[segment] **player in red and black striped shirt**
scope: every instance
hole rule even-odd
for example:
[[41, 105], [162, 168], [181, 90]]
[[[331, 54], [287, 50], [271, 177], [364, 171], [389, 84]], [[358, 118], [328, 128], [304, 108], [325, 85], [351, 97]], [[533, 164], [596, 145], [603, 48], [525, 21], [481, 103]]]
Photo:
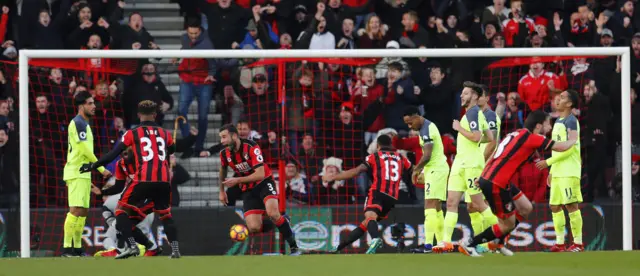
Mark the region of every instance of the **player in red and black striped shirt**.
[[493, 212], [498, 217], [499, 222], [473, 238], [461, 241], [458, 248], [461, 253], [471, 256], [480, 256], [477, 252], [475, 247], [480, 244], [497, 239], [502, 239], [516, 227], [515, 211], [513, 207], [513, 195], [510, 189], [512, 185], [510, 181], [516, 170], [538, 150], [566, 151], [574, 145], [576, 140], [555, 143], [555, 142], [543, 136], [551, 131], [550, 117], [545, 112], [538, 110], [531, 113], [525, 121], [525, 129], [520, 129], [507, 135], [498, 146], [492, 157], [488, 161], [480, 178], [477, 183], [482, 191], [489, 205], [478, 206], [481, 211], [491, 207]]
[[115, 259], [126, 258], [139, 255], [137, 244], [132, 236], [132, 223], [128, 216], [141, 213], [138, 206], [148, 200], [154, 203], [154, 211], [163, 223], [164, 229], [172, 248], [171, 258], [180, 258], [177, 236], [177, 229], [171, 214], [170, 203], [171, 197], [169, 156], [175, 152], [175, 144], [170, 134], [155, 123], [158, 107], [154, 101], [145, 100], [138, 103], [138, 116], [141, 122], [139, 126], [128, 131], [124, 135], [121, 143], [95, 163], [83, 165], [80, 171], [89, 171], [99, 167], [114, 159], [128, 147], [132, 147], [136, 170], [133, 181], [127, 186], [120, 199], [116, 212], [116, 225], [123, 238], [128, 241], [129, 247], [125, 248]]
[[[127, 184], [131, 184], [134, 180], [136, 169], [131, 148], [128, 148], [121, 154], [122, 158], [115, 163], [115, 184], [102, 190], [101, 193], [104, 196], [113, 196], [122, 193], [125, 189]], [[129, 215], [133, 225], [137, 225], [132, 230], [132, 234], [137, 243], [144, 245], [146, 249], [144, 256], [154, 256], [158, 255], [162, 252], [162, 248], [157, 246], [148, 237], [139, 227], [139, 223], [145, 220], [148, 215], [153, 215], [154, 202], [144, 202], [137, 206], [140, 213]], [[117, 204], [108, 204], [108, 202], [115, 199], [108, 198], [103, 205], [103, 216], [107, 225], [112, 228], [110, 221], [116, 219], [114, 212]], [[100, 256], [107, 257], [116, 257], [119, 253], [115, 247], [113, 250], [102, 252]], [[117, 248], [125, 248], [126, 241], [118, 233], [116, 236], [117, 244]], [[112, 206], [114, 207], [107, 207], [107, 205]]]
[[346, 241], [343, 242], [334, 250], [339, 251], [362, 237], [368, 231], [372, 239], [369, 249], [367, 250], [367, 254], [373, 254], [382, 244], [377, 222], [385, 218], [395, 205], [398, 197], [399, 188], [402, 178], [403, 172], [408, 172], [412, 166], [409, 160], [405, 157], [401, 155], [392, 148], [392, 140], [390, 136], [386, 135], [382, 135], [377, 138], [377, 151], [366, 157], [366, 161], [357, 167], [333, 176], [327, 175], [323, 176], [323, 181], [328, 182], [350, 179], [355, 177], [361, 173], [369, 171], [373, 176], [373, 183], [370, 188], [365, 207], [365, 219], [360, 226], [351, 232]]
[[[265, 164], [262, 152], [258, 144], [251, 140], [240, 138], [236, 127], [230, 124], [226, 124], [220, 130], [221, 143], [226, 147], [221, 153], [220, 188], [219, 199], [224, 204], [228, 204], [225, 186], [229, 188], [240, 185], [242, 191], [244, 215], [247, 227], [251, 233], [257, 233], [269, 231], [275, 225], [289, 244], [291, 255], [299, 255], [300, 253], [288, 219], [280, 214], [276, 186], [270, 168]], [[227, 178], [227, 167], [231, 167], [235, 173], [235, 177]], [[273, 223], [263, 223], [263, 215], [266, 213]]]

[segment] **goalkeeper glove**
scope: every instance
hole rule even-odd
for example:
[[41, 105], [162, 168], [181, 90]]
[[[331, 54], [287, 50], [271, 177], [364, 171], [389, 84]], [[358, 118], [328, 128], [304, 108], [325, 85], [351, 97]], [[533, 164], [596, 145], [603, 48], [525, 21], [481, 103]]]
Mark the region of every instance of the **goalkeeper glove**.
[[91, 172], [94, 168], [93, 167], [93, 163], [85, 163], [87, 164], [83, 164], [80, 168], [80, 172], [83, 173]]

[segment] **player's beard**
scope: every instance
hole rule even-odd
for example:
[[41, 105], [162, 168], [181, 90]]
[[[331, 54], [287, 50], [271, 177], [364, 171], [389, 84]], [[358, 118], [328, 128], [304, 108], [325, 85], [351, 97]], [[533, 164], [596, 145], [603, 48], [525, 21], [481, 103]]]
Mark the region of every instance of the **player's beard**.
[[232, 139], [227, 145], [227, 146], [230, 150], [235, 151], [236, 145], [235, 141]]

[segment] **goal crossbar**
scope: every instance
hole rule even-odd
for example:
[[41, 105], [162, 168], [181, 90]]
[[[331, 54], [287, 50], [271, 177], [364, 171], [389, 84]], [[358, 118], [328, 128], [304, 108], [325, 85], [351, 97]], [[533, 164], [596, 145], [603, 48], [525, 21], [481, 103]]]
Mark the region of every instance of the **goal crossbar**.
[[[19, 54], [19, 96], [20, 176], [20, 247], [21, 257], [30, 258], [30, 218], [29, 185], [30, 181], [29, 168], [29, 114], [28, 110], [29, 88], [28, 65], [29, 59], [49, 58], [117, 58], [130, 59], [163, 58], [210, 58], [214, 59], [223, 58], [374, 58], [397, 57], [409, 58], [422, 57], [442, 58], [473, 57], [522, 57], [551, 56], [621, 56], [621, 94], [622, 103], [628, 102], [630, 98], [630, 85], [631, 79], [630, 72], [631, 64], [630, 49], [626, 47], [604, 47], [582, 48], [535, 48], [469, 49], [456, 48], [452, 49], [373, 49], [351, 50], [115, 50], [101, 51], [79, 50], [21, 50]], [[631, 104], [622, 104], [621, 116], [622, 128], [622, 170], [623, 190], [622, 203], [623, 223], [622, 228], [623, 250], [627, 251], [632, 250], [632, 213], [631, 168]]]

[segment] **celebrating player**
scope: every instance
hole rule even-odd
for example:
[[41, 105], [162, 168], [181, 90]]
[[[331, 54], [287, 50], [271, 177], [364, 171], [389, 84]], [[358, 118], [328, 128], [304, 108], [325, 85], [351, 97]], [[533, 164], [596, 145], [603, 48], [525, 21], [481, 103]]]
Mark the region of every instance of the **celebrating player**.
[[[476, 84], [472, 82], [465, 82], [463, 90], [461, 94], [461, 105], [466, 109], [466, 113], [463, 117], [461, 121], [454, 120], [453, 125], [453, 129], [458, 131], [457, 142], [457, 154], [452, 166], [448, 183], [447, 206], [447, 211], [445, 217], [443, 231], [443, 241], [433, 248], [433, 251], [437, 253], [453, 251], [453, 245], [451, 242], [452, 235], [458, 220], [458, 206], [464, 192], [468, 194], [475, 205], [483, 200], [480, 189], [475, 186], [474, 183], [480, 175], [485, 164], [483, 153], [479, 145], [484, 142], [491, 142], [493, 139], [493, 134], [489, 128], [483, 113], [477, 105], [478, 99], [483, 93], [481, 88]], [[481, 215], [484, 224], [493, 225], [496, 219], [488, 208]]]
[[339, 252], [347, 246], [359, 239], [368, 231], [372, 239], [366, 254], [375, 254], [376, 251], [383, 243], [381, 239], [377, 222], [385, 218], [395, 205], [398, 195], [400, 183], [402, 179], [403, 171], [407, 171], [411, 169], [411, 164], [409, 160], [392, 149], [392, 139], [387, 135], [382, 135], [377, 138], [377, 152], [373, 153], [366, 157], [366, 161], [359, 166], [335, 175], [323, 175], [323, 181], [328, 182], [339, 180], [344, 180], [353, 178], [363, 172], [370, 171], [373, 176], [373, 183], [369, 191], [365, 207], [365, 219], [358, 227], [350, 233], [346, 241], [341, 242], [335, 251]]
[[[582, 241], [582, 228], [583, 222], [579, 206], [583, 199], [582, 196], [580, 183], [581, 173], [581, 156], [579, 139], [580, 126], [577, 118], [572, 114], [572, 110], [578, 107], [579, 95], [575, 90], [570, 89], [563, 92], [555, 98], [555, 106], [560, 115], [553, 126], [552, 137], [553, 141], [561, 141], [574, 140], [578, 141], [572, 149], [561, 153], [556, 151], [552, 151], [552, 157], [546, 160], [540, 161], [536, 165], [540, 170], [552, 166], [549, 175], [551, 188], [550, 195], [550, 208], [552, 212], [552, 218], [556, 235], [556, 244], [549, 250], [552, 252], [580, 252], [585, 250]], [[563, 206], [568, 210], [573, 240], [573, 245], [567, 249], [565, 246], [564, 240], [565, 234], [565, 225], [566, 221], [564, 213]]]
[[[83, 255], [82, 244], [82, 236], [90, 202], [90, 195], [92, 186], [91, 179], [91, 174], [83, 172], [79, 173], [79, 169], [85, 163], [98, 161], [93, 152], [93, 137], [92, 132], [89, 126], [89, 120], [95, 115], [96, 109], [95, 102], [90, 93], [86, 92], [79, 92], [74, 98], [74, 104], [78, 109], [78, 113], [69, 124], [68, 129], [68, 145], [67, 162], [64, 168], [63, 180], [66, 182], [68, 190], [68, 200], [69, 210], [64, 223], [63, 256], [67, 257]], [[105, 178], [112, 174], [103, 167], [99, 165], [97, 168]]]
[[[116, 212], [117, 204], [126, 185], [131, 183], [135, 177], [136, 169], [131, 148], [127, 148], [122, 154], [122, 158], [116, 163], [115, 180], [115, 184], [102, 190], [101, 194], [108, 197], [103, 204], [103, 217], [108, 227], [106, 233], [106, 237], [103, 243], [106, 250], [97, 252], [95, 256], [110, 257], [116, 257], [125, 247], [126, 240], [122, 238], [116, 229]], [[132, 233], [137, 243], [145, 247], [139, 246], [142, 255], [147, 256], [154, 256], [158, 255], [162, 252], [162, 248], [158, 247], [156, 243], [148, 239], [150, 232], [152, 223], [155, 217], [153, 212], [154, 202], [149, 202], [139, 206], [142, 214], [135, 214], [129, 218], [136, 223]]]
[[[270, 168], [265, 164], [261, 149], [254, 141], [239, 138], [238, 130], [234, 125], [226, 124], [220, 130], [221, 143], [226, 147], [221, 153], [220, 188], [219, 199], [224, 204], [228, 204], [225, 186], [230, 188], [239, 185], [243, 193], [243, 205], [245, 221], [250, 232], [255, 233], [269, 231], [264, 227], [273, 228], [273, 224], [263, 224], [262, 216], [266, 212], [290, 246], [290, 255], [300, 255], [299, 250], [288, 219], [280, 214], [279, 209], [276, 186]], [[231, 167], [235, 173], [236, 177], [227, 178], [227, 167]]]
[[118, 230], [129, 245], [115, 259], [121, 259], [139, 255], [140, 252], [132, 233], [132, 222], [128, 216], [142, 213], [139, 206], [148, 200], [154, 203], [154, 211], [159, 217], [163, 224], [167, 237], [171, 244], [172, 252], [170, 258], [180, 258], [177, 236], [177, 229], [171, 214], [170, 203], [171, 194], [169, 164], [168, 157], [175, 152], [175, 144], [170, 134], [155, 123], [158, 107], [154, 101], [145, 100], [138, 103], [138, 116], [141, 122], [139, 126], [128, 131], [123, 135], [121, 143], [95, 163], [84, 165], [81, 170], [92, 170], [112, 160], [128, 147], [132, 147], [136, 168], [136, 173], [133, 181], [125, 190], [120, 199], [116, 212], [116, 225]]
[[424, 188], [425, 196], [424, 209], [425, 219], [424, 223], [425, 231], [425, 240], [424, 247], [417, 248], [415, 252], [420, 253], [428, 253], [432, 251], [432, 243], [435, 237], [438, 242], [442, 242], [442, 229], [444, 222], [444, 216], [442, 210], [442, 202], [446, 201], [447, 193], [447, 181], [449, 173], [449, 168], [440, 134], [436, 125], [423, 117], [419, 114], [419, 110], [415, 107], [410, 107], [405, 110], [403, 119], [410, 129], [419, 131], [419, 141], [422, 147], [423, 155], [415, 167], [413, 172], [412, 179], [418, 179], [419, 174], [423, 175], [425, 190]]
[[565, 151], [570, 149], [576, 142], [575, 138], [562, 142], [555, 142], [542, 135], [549, 132], [551, 128], [549, 115], [542, 111], [538, 110], [531, 113], [525, 121], [525, 129], [520, 129], [507, 135], [497, 148], [484, 169], [480, 178], [476, 184], [481, 190], [489, 204], [490, 208], [498, 217], [498, 223], [472, 238], [460, 242], [458, 249], [461, 253], [470, 256], [480, 256], [476, 249], [479, 244], [503, 238], [515, 228], [516, 222], [512, 190], [509, 182], [516, 170], [537, 150], [544, 150]]

